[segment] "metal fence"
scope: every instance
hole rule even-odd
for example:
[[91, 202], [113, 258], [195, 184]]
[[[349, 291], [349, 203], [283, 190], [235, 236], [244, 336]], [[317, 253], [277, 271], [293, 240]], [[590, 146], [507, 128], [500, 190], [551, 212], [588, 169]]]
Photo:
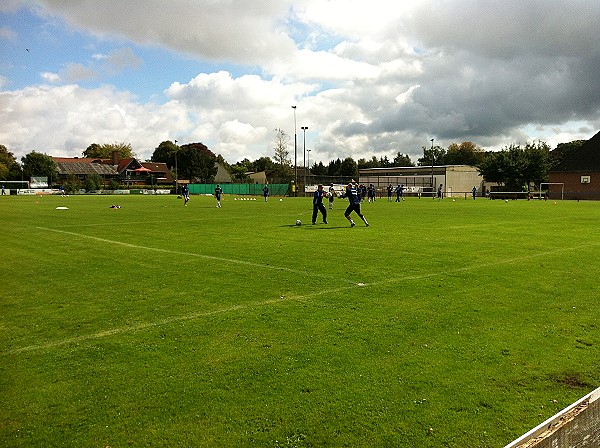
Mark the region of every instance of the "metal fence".
[[[224, 194], [231, 195], [262, 195], [265, 184], [220, 184]], [[189, 188], [190, 194], [201, 195], [213, 195], [217, 184], [189, 184]], [[288, 184], [268, 184], [269, 191], [269, 195], [276, 196], [285, 196], [289, 194], [290, 188]]]

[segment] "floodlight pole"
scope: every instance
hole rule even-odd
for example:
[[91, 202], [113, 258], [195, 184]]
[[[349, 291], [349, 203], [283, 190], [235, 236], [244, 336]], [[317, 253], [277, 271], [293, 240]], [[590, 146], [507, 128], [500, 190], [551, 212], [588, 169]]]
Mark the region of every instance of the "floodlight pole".
[[294, 196], [297, 196], [298, 183], [297, 180], [297, 131], [296, 114], [296, 110], [297, 106], [295, 105], [290, 106], [292, 107], [294, 115], [294, 176], [295, 188], [295, 192]]
[[176, 147], [175, 156], [175, 183], [176, 181], [175, 190], [176, 188], [175, 194], [178, 194], [178, 168], [177, 164], [178, 164], [177, 158], [178, 148], [177, 144], [178, 142], [179, 141], [175, 140], [174, 141]]
[[306, 162], [306, 130], [308, 130], [308, 126], [300, 126], [303, 131], [303, 136], [304, 156], [303, 160], [304, 170], [304, 189], [306, 192], [306, 171], [307, 167]]
[[431, 177], [432, 193], [432, 197], [433, 197], [435, 192], [434, 177], [433, 173], [434, 167], [434, 151], [433, 153], [434, 147], [434, 140], [432, 137], [431, 142]]

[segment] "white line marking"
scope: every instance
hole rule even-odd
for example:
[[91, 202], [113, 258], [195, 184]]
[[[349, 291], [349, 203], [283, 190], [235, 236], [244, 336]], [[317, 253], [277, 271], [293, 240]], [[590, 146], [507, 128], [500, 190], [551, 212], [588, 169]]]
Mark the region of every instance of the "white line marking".
[[[325, 290], [316, 291], [303, 295], [291, 295], [286, 297], [241, 305], [236, 305], [209, 312], [200, 312], [179, 316], [174, 316], [157, 321], [116, 328], [73, 338], [69, 338], [43, 344], [17, 348], [1, 353], [3, 355], [8, 355], [52, 348], [74, 343], [78, 343], [110, 336], [136, 331], [167, 324], [191, 320], [249, 308], [270, 305], [294, 300], [299, 301], [307, 301], [326, 294], [333, 294], [357, 288], [363, 288], [428, 278], [444, 275], [450, 275], [481, 268], [513, 263], [541, 257], [600, 245], [600, 243], [595, 243], [533, 254], [516, 258], [500, 260], [483, 264], [479, 263], [472, 265], [449, 270], [410, 276], [393, 278], [371, 283], [354, 283], [347, 286]], [[181, 254], [180, 252], [151, 248], [68, 232], [39, 227], [40, 229], [69, 234], [128, 247], [147, 249], [161, 252]], [[303, 271], [296, 271], [234, 260], [222, 259], [227, 261], [295, 272], [306, 273]], [[183, 253], [183, 255], [195, 256], [221, 260], [217, 257]]]
[[[326, 279], [330, 279], [331, 275], [322, 274], [317, 271], [312, 271], [300, 270], [284, 267], [235, 259], [226, 258], [190, 252], [185, 252], [139, 245], [113, 240], [62, 230], [40, 227], [36, 227], [39, 229], [69, 235], [101, 242], [111, 244], [122, 246], [135, 249], [144, 250], [168, 254], [201, 258], [216, 261], [255, 267], [288, 272], [305, 276], [318, 277]], [[347, 283], [353, 284], [357, 283], [343, 278], [338, 280]]]

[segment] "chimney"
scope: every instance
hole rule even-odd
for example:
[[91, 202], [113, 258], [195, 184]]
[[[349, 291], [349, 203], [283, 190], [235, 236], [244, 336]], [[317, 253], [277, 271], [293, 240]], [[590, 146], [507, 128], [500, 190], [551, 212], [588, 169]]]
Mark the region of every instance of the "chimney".
[[114, 150], [112, 154], [112, 164], [116, 166], [119, 162], [119, 158], [118, 151], [116, 150]]

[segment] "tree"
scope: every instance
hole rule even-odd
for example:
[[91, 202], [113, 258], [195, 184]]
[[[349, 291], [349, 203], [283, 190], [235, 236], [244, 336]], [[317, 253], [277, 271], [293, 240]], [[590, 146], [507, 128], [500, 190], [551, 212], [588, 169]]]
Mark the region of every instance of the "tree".
[[17, 161], [12, 152], [9, 152], [7, 148], [3, 145], [0, 145], [0, 180], [21, 180], [21, 169]]
[[78, 192], [81, 188], [82, 184], [81, 182], [74, 174], [70, 174], [66, 179], [63, 184], [67, 193], [73, 193]]
[[568, 143], [559, 143], [554, 151], [550, 151], [550, 161], [551, 167], [554, 167], [561, 163], [564, 158], [578, 150], [587, 140], [575, 140]]
[[276, 166], [276, 171], [278, 175], [282, 180], [289, 181], [291, 180], [293, 176], [291, 160], [289, 157], [289, 150], [287, 149], [290, 142], [290, 137], [282, 130], [278, 128], [274, 130], [274, 158]]
[[447, 152], [444, 157], [444, 164], [449, 165], [464, 165], [479, 166], [483, 160], [484, 156], [483, 150], [475, 144], [471, 142], [465, 141], [460, 144], [452, 143], [448, 148]]
[[90, 191], [100, 190], [103, 184], [103, 180], [101, 176], [99, 174], [93, 173], [87, 176], [84, 182], [84, 186], [85, 190], [89, 192]]
[[105, 144], [101, 145], [94, 143], [89, 146], [84, 152], [83, 150], [83, 156], [89, 158], [97, 158], [112, 159], [114, 151], [117, 151], [119, 159], [123, 159], [132, 158], [133, 154], [131, 144], [123, 142], [116, 142], [112, 144]]
[[327, 174], [327, 169], [322, 162], [318, 162], [320, 163], [314, 163], [312, 168], [311, 169], [312, 174], [315, 176], [326, 176]]
[[393, 166], [392, 162], [390, 162], [387, 156], [384, 156], [379, 159], [379, 167], [380, 167], [384, 168]]
[[356, 162], [350, 156], [342, 161], [340, 168], [340, 175], [346, 177], [351, 177], [358, 180], [358, 166]]
[[379, 161], [376, 156], [372, 156], [371, 160], [367, 160], [363, 158], [359, 159], [357, 163], [359, 169], [377, 168], [380, 167]]
[[253, 171], [258, 172], [262, 171], [266, 171], [275, 169], [275, 165], [271, 159], [272, 158], [266, 157], [260, 157], [259, 159], [255, 160], [252, 164]]
[[162, 141], [159, 145], [154, 151], [151, 157], [151, 161], [157, 163], [165, 163], [170, 169], [174, 169], [175, 165], [175, 160], [176, 154], [179, 148], [176, 144], [170, 141]]
[[414, 165], [409, 155], [405, 155], [398, 152], [396, 156], [394, 157], [393, 162], [392, 161], [393, 166], [408, 167], [413, 167]]
[[338, 159], [330, 161], [330, 162], [327, 169], [327, 174], [328, 176], [337, 177], [341, 175], [341, 167], [342, 161], [338, 157]]
[[536, 143], [528, 143], [525, 148], [513, 144], [505, 148], [498, 152], [491, 152], [486, 155], [479, 168], [480, 172], [486, 181], [503, 183], [508, 191], [521, 191], [532, 184], [538, 184], [547, 180], [549, 165], [549, 148], [547, 144], [543, 142]]
[[446, 150], [439, 146], [435, 146], [432, 148], [428, 148], [424, 146], [422, 148], [424, 155], [423, 157], [418, 159], [418, 166], [424, 166], [441, 165], [445, 164], [445, 160]]
[[53, 159], [50, 156], [33, 151], [21, 158], [23, 170], [24, 178], [37, 177], [47, 177], [50, 184], [58, 178], [58, 173], [57, 166]]
[[524, 149], [524, 154], [526, 162], [523, 168], [523, 178], [527, 185], [538, 185], [542, 182], [548, 182], [548, 172], [550, 168], [550, 147], [544, 142], [538, 141], [538, 143], [527, 143]]
[[216, 175], [218, 170], [216, 163], [216, 155], [211, 151], [202, 143], [192, 143], [190, 144], [182, 145], [177, 153], [178, 165], [178, 172], [179, 178], [184, 178], [205, 183], [211, 183]]

